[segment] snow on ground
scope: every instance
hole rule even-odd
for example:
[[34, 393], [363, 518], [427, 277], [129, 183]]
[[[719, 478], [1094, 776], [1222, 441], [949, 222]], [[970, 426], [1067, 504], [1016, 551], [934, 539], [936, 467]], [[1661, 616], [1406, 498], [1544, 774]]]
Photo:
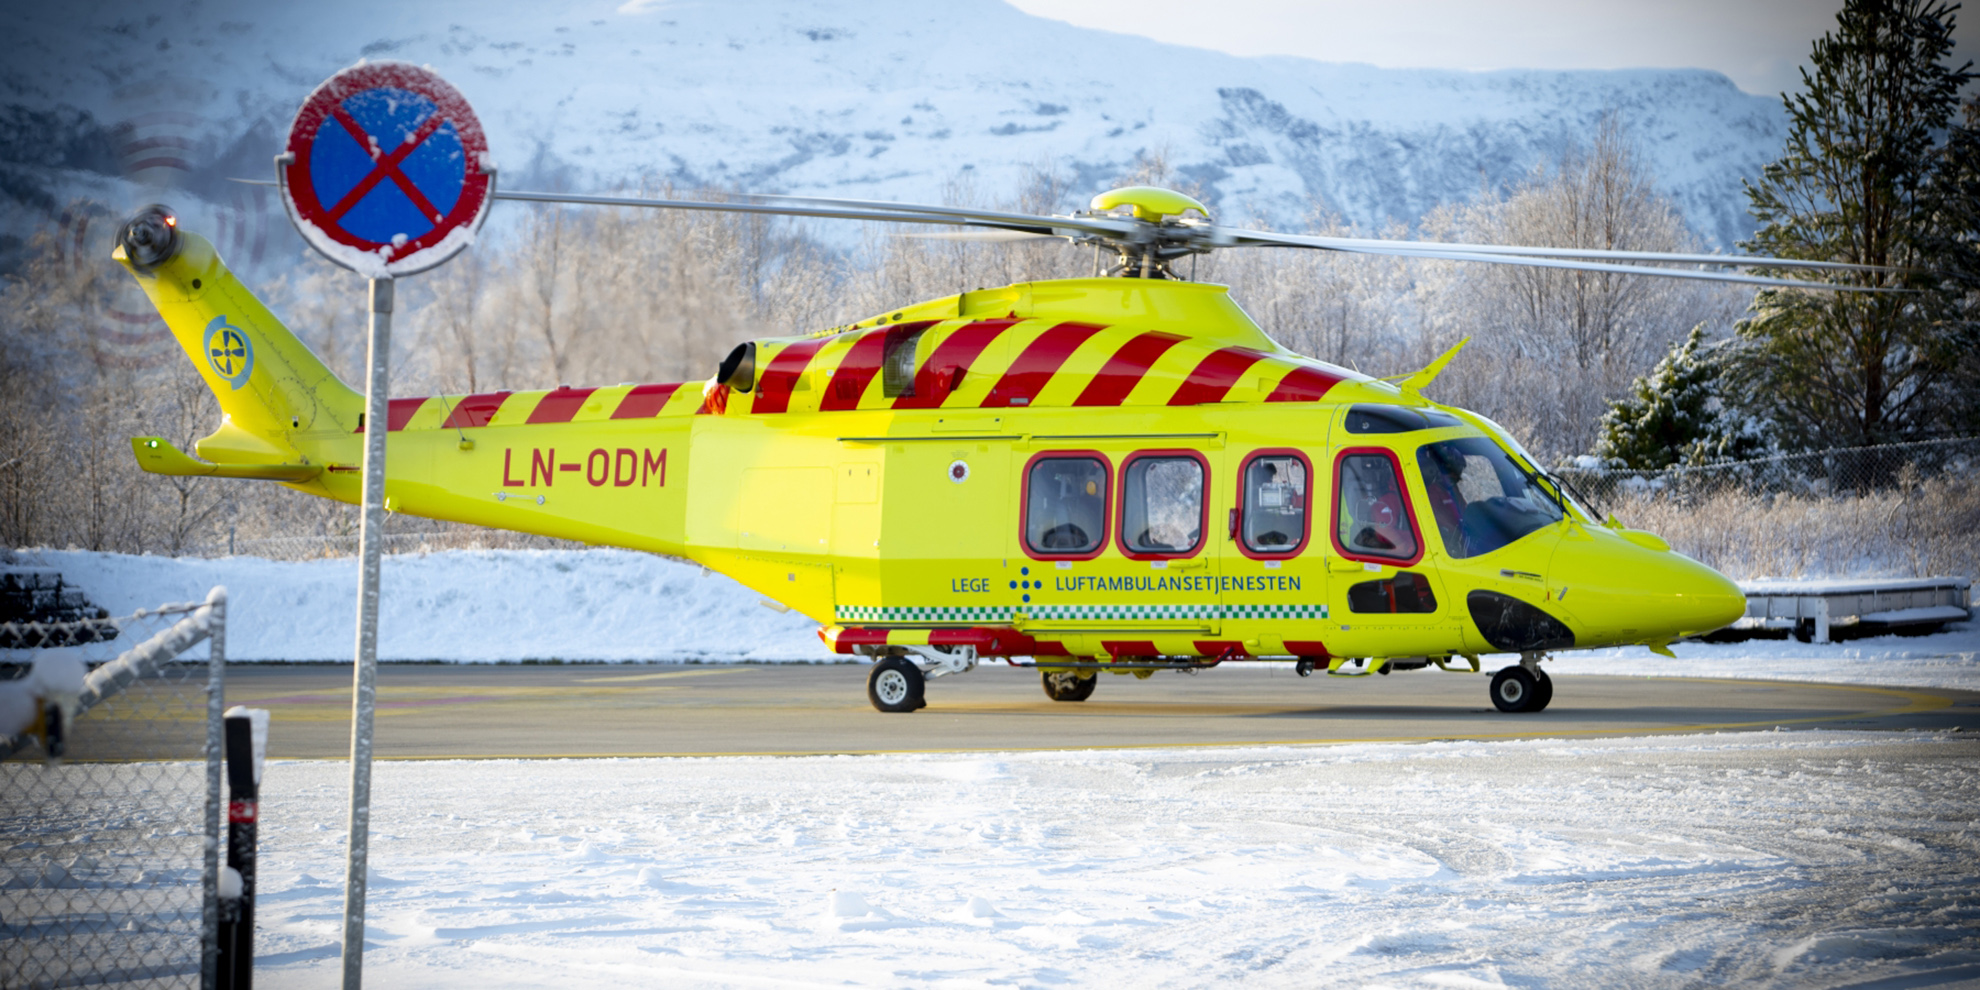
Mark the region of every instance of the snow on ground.
[[[1409, 987], [1980, 986], [1980, 751], [1973, 734], [1772, 732], [1669, 738], [868, 757], [389, 762], [375, 766], [368, 985], [485, 989], [544, 986], [1333, 986]], [[756, 607], [756, 596], [725, 579], [658, 557], [604, 550], [573, 553], [462, 551], [387, 558], [382, 654], [397, 659], [824, 659], [808, 621]], [[115, 613], [230, 586], [232, 655], [265, 659], [343, 659], [349, 653], [355, 562], [285, 563], [38, 552], [22, 562], [52, 565]], [[337, 984], [347, 768], [341, 762], [276, 762], [264, 777], [258, 955], [264, 985], [321, 988]], [[1966, 622], [1941, 635], [1825, 643], [1677, 644], [1675, 660], [1632, 649], [1572, 654], [1551, 664], [1564, 673], [1783, 679], [1980, 689], [1980, 630]]]
[[[777, 613], [761, 606], [759, 596], [726, 578], [674, 560], [621, 550], [581, 551], [451, 551], [387, 556], [383, 568], [384, 594], [379, 653], [384, 660], [513, 661], [558, 658], [569, 660], [831, 661], [836, 658], [816, 639], [815, 625], [796, 613]], [[168, 601], [201, 599], [215, 583], [229, 587], [229, 654], [235, 660], [348, 660], [352, 654], [356, 576], [355, 559], [279, 562], [250, 557], [182, 559], [73, 551], [23, 551], [21, 562], [55, 567], [99, 604], [120, 615]], [[1675, 661], [1635, 648], [1568, 653], [1549, 662], [1554, 671], [1639, 676], [1737, 677], [1980, 690], [1980, 624], [1960, 623], [1925, 638], [1888, 636], [1836, 644], [1802, 644], [1794, 640], [1675, 644]]]
[[[1202, 750], [851, 757], [381, 763], [376, 767], [366, 985], [486, 989], [545, 986], [1682, 987], [1932, 986], [1980, 984], [1980, 750], [1971, 734], [1776, 732], [1674, 738]], [[274, 987], [336, 985], [346, 769], [334, 762], [271, 764], [263, 789], [258, 979]]]

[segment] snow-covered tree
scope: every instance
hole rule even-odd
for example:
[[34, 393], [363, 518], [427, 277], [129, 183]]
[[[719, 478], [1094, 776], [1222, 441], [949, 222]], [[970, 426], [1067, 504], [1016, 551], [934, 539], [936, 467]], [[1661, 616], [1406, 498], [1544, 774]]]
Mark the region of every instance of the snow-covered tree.
[[1610, 466], [1637, 469], [1653, 469], [1749, 456], [1764, 447], [1762, 426], [1725, 401], [1724, 386], [1727, 341], [1710, 341], [1700, 324], [1646, 375], [1635, 379], [1628, 395], [1614, 401], [1601, 419], [1595, 454]]

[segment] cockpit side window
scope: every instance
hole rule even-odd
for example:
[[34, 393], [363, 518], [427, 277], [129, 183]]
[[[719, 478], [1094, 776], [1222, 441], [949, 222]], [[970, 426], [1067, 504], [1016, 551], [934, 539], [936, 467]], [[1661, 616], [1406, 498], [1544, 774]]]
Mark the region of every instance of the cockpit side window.
[[1075, 454], [1045, 454], [1034, 458], [1026, 470], [1023, 529], [1026, 551], [1034, 556], [1084, 559], [1097, 555], [1107, 538], [1109, 463], [1098, 454]]
[[1416, 454], [1428, 499], [1447, 553], [1456, 559], [1488, 554], [1562, 518], [1562, 511], [1547, 491], [1489, 438], [1470, 437], [1423, 445]]
[[1137, 454], [1125, 462], [1121, 480], [1120, 538], [1125, 554], [1134, 558], [1186, 557], [1194, 553], [1201, 544], [1206, 517], [1205, 491], [1206, 471], [1203, 461], [1193, 453], [1177, 451]]
[[1300, 552], [1307, 539], [1308, 515], [1310, 506], [1309, 469], [1304, 457], [1292, 451], [1266, 451], [1254, 455], [1246, 463], [1242, 473], [1240, 538], [1243, 551], [1249, 556], [1285, 556]]
[[1390, 451], [1378, 450], [1343, 451], [1337, 462], [1335, 532], [1337, 550], [1345, 556], [1379, 558], [1413, 562], [1420, 557], [1421, 548], [1396, 459]]

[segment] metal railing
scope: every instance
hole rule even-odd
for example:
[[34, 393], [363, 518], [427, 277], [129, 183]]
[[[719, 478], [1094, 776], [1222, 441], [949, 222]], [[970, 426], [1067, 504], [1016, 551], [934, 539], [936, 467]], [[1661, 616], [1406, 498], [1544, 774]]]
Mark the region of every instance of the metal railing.
[[[225, 593], [216, 587], [205, 602], [171, 605], [126, 616], [74, 622], [0, 624], [0, 707], [0, 759], [0, 985], [14, 990], [114, 984], [153, 987], [212, 986], [216, 955]], [[211, 643], [209, 659], [189, 662], [178, 657], [202, 641]]]

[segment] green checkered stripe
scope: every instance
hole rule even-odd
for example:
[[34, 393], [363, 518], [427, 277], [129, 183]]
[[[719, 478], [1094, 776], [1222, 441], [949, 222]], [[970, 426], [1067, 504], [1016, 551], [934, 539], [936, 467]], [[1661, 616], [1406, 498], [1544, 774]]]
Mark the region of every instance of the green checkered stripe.
[[[1329, 618], [1328, 605], [1323, 604], [1248, 604], [1220, 606], [1212, 604], [1084, 605], [1057, 605], [1037, 604], [1022, 608], [1030, 619], [1052, 621], [1105, 620], [1156, 620], [1255, 619], [1309, 620]], [[1007, 607], [933, 607], [839, 606], [835, 612], [838, 622], [981, 622], [1004, 623], [1012, 620], [1014, 609]]]
[[1225, 605], [1222, 610], [1222, 617], [1233, 619], [1328, 619], [1328, 605], [1321, 604], [1253, 604]]
[[1027, 613], [1031, 618], [1039, 620], [1180, 620], [1217, 618], [1218, 608], [1213, 604], [1171, 604], [1163, 605], [1151, 604], [1147, 605], [1032, 605]]
[[1008, 607], [894, 607], [872, 606], [838, 606], [835, 611], [837, 621], [844, 622], [1008, 622], [1012, 619], [1012, 609]]

